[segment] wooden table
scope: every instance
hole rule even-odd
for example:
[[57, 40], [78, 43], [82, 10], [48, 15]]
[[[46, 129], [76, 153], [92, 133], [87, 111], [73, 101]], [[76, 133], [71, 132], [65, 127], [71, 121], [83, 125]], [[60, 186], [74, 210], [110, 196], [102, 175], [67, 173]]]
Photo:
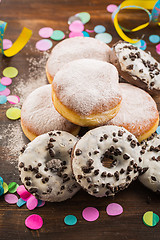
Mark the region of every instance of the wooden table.
[[[113, 198], [102, 198], [98, 199], [89, 195], [82, 190], [71, 199], [61, 203], [47, 203], [45, 207], [41, 208], [37, 208], [31, 212], [24, 205], [21, 209], [14, 205], [10, 205], [5, 202], [3, 197], [0, 197], [0, 239], [18, 239], [29, 240], [34, 238], [45, 239], [53, 239], [57, 240], [68, 239], [79, 240], [83, 239], [92, 240], [103, 239], [107, 240], [111, 239], [113, 240], [128, 239], [132, 240], [141, 239], [160, 239], [160, 224], [153, 228], [146, 227], [142, 221], [142, 216], [146, 211], [150, 210], [160, 215], [160, 204], [159, 197], [136, 181], [126, 190], [119, 193]], [[69, 33], [67, 21], [69, 17], [79, 12], [84, 11], [91, 13], [91, 21], [85, 25], [85, 28], [93, 29], [95, 25], [101, 24], [106, 26], [107, 32], [112, 34], [113, 38], [110, 46], [120, 39], [115, 30], [111, 18], [111, 14], [106, 11], [106, 6], [112, 1], [94, 0], [83, 0], [79, 1], [75, 0], [41, 0], [37, 1], [17, 0], [2, 0], [0, 7], [1, 20], [8, 22], [8, 26], [4, 37], [15, 40], [19, 34], [23, 26], [30, 28], [33, 32], [32, 38], [22, 51], [12, 58], [7, 58], [1, 55], [0, 58], [0, 66], [1, 76], [4, 68], [8, 66], [15, 66], [19, 71], [19, 75], [14, 79], [12, 84], [9, 88], [12, 94], [20, 95], [21, 101], [17, 106], [21, 106], [25, 97], [33, 90], [42, 85], [47, 83], [45, 75], [45, 63], [48, 55], [36, 50], [35, 43], [41, 38], [38, 34], [39, 29], [45, 26], [49, 26], [64, 31], [67, 38]], [[7, 103], [1, 105], [0, 118], [0, 138], [1, 142], [0, 147], [0, 174], [7, 183], [14, 181], [20, 184], [17, 166], [18, 155], [21, 148], [28, 141], [23, 134], [20, 127], [20, 121], [10, 121], [5, 115], [6, 110], [12, 105]], [[135, 12], [131, 11], [120, 15], [120, 19], [121, 23], [128, 27], [136, 26], [145, 21], [147, 18], [144, 12]], [[144, 40], [147, 40], [147, 50], [152, 52], [153, 55], [158, 61], [159, 57], [155, 50], [155, 44], [149, 43], [148, 36], [151, 34], [159, 34], [159, 30], [158, 26], [152, 24], [147, 28], [130, 36], [135, 37], [139, 37], [145, 34]], [[41, 215], [44, 221], [43, 227], [39, 230], [35, 231], [27, 229], [24, 224], [25, 218], [34, 213]], [[97, 208], [100, 212], [100, 216], [98, 220], [94, 222], [87, 222], [82, 218], [81, 211], [88, 206], [92, 206]], [[112, 202], [116, 202], [122, 205], [124, 209], [124, 213], [120, 216], [112, 217], [107, 216], [105, 209], [107, 205]], [[66, 226], [63, 221], [64, 217], [69, 214], [74, 214], [78, 219], [78, 223], [74, 226]], [[155, 98], [160, 110], [160, 97]], [[116, 0], [112, 3], [119, 5], [121, 1]], [[53, 41], [54, 45], [58, 42]], [[95, 36], [92, 32], [91, 36]]]

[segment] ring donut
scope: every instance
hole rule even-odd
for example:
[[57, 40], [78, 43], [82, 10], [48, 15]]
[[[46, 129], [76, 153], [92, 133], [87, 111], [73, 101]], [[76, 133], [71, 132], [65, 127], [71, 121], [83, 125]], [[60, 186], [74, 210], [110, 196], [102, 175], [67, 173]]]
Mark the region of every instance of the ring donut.
[[[112, 126], [102, 126], [89, 131], [78, 141], [72, 153], [72, 167], [74, 175], [77, 181], [88, 193], [97, 197], [110, 196], [114, 195], [115, 193], [128, 187], [131, 182], [137, 178], [139, 174], [146, 170], [141, 168], [142, 162], [138, 140], [132, 134], [122, 127]], [[112, 164], [110, 168], [103, 166], [103, 161], [106, 159], [112, 159]]]
[[22, 152], [19, 158], [19, 167], [21, 180], [27, 190], [38, 198], [45, 201], [56, 202], [60, 202], [72, 197], [80, 188], [80, 187], [76, 182], [73, 176], [71, 168], [71, 152], [73, 147], [78, 139], [69, 133], [62, 131], [53, 131], [39, 136], [29, 143], [26, 147], [22, 149]]

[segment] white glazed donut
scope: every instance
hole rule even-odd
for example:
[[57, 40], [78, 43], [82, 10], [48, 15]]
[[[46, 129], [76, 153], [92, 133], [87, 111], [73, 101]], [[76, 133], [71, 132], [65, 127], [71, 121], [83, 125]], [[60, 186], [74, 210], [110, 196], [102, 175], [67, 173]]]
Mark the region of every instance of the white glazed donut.
[[147, 187], [153, 191], [156, 192], [160, 192], [160, 135], [156, 135], [150, 140], [146, 141], [142, 144], [142, 148], [141, 150], [143, 153], [143, 166], [149, 168], [143, 175], [139, 176], [139, 180]]
[[[117, 192], [124, 189], [129, 186], [130, 183], [137, 178], [137, 176], [145, 170], [141, 168], [142, 162], [139, 145], [138, 141], [135, 136], [122, 127], [112, 126], [102, 126], [89, 131], [78, 141], [72, 153], [72, 167], [74, 175], [77, 181], [88, 193], [97, 197], [109, 196], [113, 195]], [[104, 167], [103, 162], [105, 158], [113, 160], [111, 168]]]
[[72, 197], [80, 188], [80, 187], [76, 182], [73, 176], [71, 166], [71, 152], [73, 147], [78, 139], [69, 133], [62, 131], [53, 131], [48, 133], [41, 135], [36, 138], [24, 148], [22, 149], [22, 153], [19, 158], [19, 167], [21, 180], [29, 192], [36, 196], [38, 198], [45, 201], [56, 202], [60, 202]]

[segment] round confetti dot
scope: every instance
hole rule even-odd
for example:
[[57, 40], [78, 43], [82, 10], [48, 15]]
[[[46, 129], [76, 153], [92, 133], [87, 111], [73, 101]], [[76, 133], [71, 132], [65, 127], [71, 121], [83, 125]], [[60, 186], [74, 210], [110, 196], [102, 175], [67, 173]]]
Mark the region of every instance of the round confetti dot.
[[0, 95], [0, 104], [3, 104], [7, 102], [7, 97], [4, 95]]
[[45, 28], [41, 28], [39, 31], [39, 35], [43, 38], [47, 38], [51, 37], [51, 36], [53, 33], [53, 29], [49, 27], [43, 27]]
[[32, 193], [30, 193], [25, 189], [24, 185], [20, 185], [17, 189], [17, 192], [24, 201], [26, 201], [30, 198], [31, 194]]
[[18, 96], [13, 95], [9, 95], [7, 98], [8, 102], [12, 104], [16, 104], [19, 103], [20, 99]]
[[151, 211], [147, 211], [143, 216], [143, 220], [144, 224], [151, 227], [156, 226], [159, 221], [159, 216]]
[[43, 220], [42, 220], [41, 216], [40, 216], [36, 214], [31, 214], [33, 215], [28, 216], [25, 221], [25, 225], [29, 228], [35, 230], [39, 229], [41, 228], [43, 224]]
[[5, 90], [0, 92], [0, 95], [4, 95], [7, 96], [10, 94], [10, 91], [7, 87]]
[[26, 205], [29, 210], [32, 210], [36, 208], [38, 204], [38, 201], [32, 194], [27, 201], [27, 204]]
[[43, 201], [39, 199], [38, 198], [38, 202], [37, 207], [43, 207], [45, 205], [45, 201]]
[[9, 49], [12, 45], [12, 41], [8, 39], [3, 39], [3, 50]]
[[73, 22], [72, 22], [69, 27], [69, 30], [72, 32], [82, 32], [84, 30], [84, 26], [82, 22], [77, 20]]
[[93, 221], [97, 220], [99, 216], [99, 212], [96, 208], [92, 207], [88, 207], [84, 209], [82, 213], [83, 218], [87, 221]]
[[20, 207], [24, 205], [25, 203], [26, 205], [26, 201], [25, 201], [21, 198], [19, 198], [17, 204], [18, 207]]
[[69, 226], [74, 225], [77, 223], [77, 218], [73, 215], [67, 215], [64, 219], [64, 221], [66, 225], [71, 225]]
[[6, 77], [13, 78], [17, 76], [18, 74], [18, 70], [14, 67], [8, 67], [3, 70], [3, 75]]
[[3, 186], [0, 185], [0, 195], [1, 197], [4, 193], [4, 190]]
[[[131, 44], [139, 48], [141, 47], [141, 41], [138, 41], [138, 42]], [[138, 39], [134, 39], [132, 40], [136, 40]]]
[[82, 32], [70, 32], [69, 34], [69, 38], [77, 37], [82, 36], [83, 37], [84, 36]]
[[113, 4], [111, 4], [107, 6], [107, 11], [111, 13], [112, 13], [117, 9], [117, 5]]
[[105, 43], [110, 43], [112, 41], [112, 37], [111, 34], [107, 33], [100, 33], [96, 35], [95, 38]]
[[96, 27], [95, 25], [94, 31], [97, 33], [103, 33], [107, 30], [106, 29], [103, 25], [97, 25]]
[[12, 79], [7, 77], [2, 77], [1, 80], [1, 84], [7, 86], [11, 84], [12, 83]]
[[43, 40], [39, 40], [36, 44], [36, 48], [41, 51], [46, 51], [50, 49], [53, 45], [51, 41], [52, 40], [45, 39], [41, 39]]
[[51, 39], [58, 41], [59, 41], [65, 38], [65, 35], [63, 31], [59, 30], [55, 30], [51, 36]]
[[7, 183], [3, 182], [3, 184], [4, 194], [8, 192], [8, 187]]
[[157, 35], [150, 35], [149, 37], [149, 41], [153, 43], [158, 43], [160, 41], [160, 37]]
[[160, 51], [160, 44], [156, 45], [156, 49], [159, 53]]
[[4, 184], [2, 183], [4, 182], [2, 177], [0, 175], [0, 184]]
[[21, 110], [18, 108], [10, 107], [12, 108], [10, 108], [6, 111], [6, 115], [9, 119], [14, 120], [16, 120], [20, 118], [21, 116]]
[[15, 182], [10, 182], [12, 183], [9, 183], [8, 187], [8, 191], [11, 193], [15, 193], [16, 192], [19, 185]]
[[106, 209], [107, 214], [111, 216], [116, 216], [122, 214], [123, 210], [122, 206], [116, 203], [112, 203], [108, 205]]
[[18, 202], [18, 197], [14, 194], [6, 194], [4, 197], [5, 201], [10, 204], [14, 204]]
[[158, 129], [157, 127], [156, 131], [159, 136], [160, 132], [160, 126], [158, 126]]
[[6, 86], [5, 86], [0, 83], [0, 91], [4, 91], [6, 88]]
[[147, 46], [146, 42], [144, 40], [140, 40], [141, 44], [140, 49], [145, 50]]
[[82, 31], [84, 37], [90, 37], [89, 33], [85, 31]]
[[85, 23], [89, 22], [90, 18], [90, 14], [87, 12], [81, 12], [77, 14], [75, 15], [79, 17], [80, 17], [81, 20], [83, 24], [87, 24]]
[[77, 20], [81, 21], [80, 17], [76, 16], [71, 16], [70, 18], [69, 16], [68, 23], [69, 25], [73, 22]]

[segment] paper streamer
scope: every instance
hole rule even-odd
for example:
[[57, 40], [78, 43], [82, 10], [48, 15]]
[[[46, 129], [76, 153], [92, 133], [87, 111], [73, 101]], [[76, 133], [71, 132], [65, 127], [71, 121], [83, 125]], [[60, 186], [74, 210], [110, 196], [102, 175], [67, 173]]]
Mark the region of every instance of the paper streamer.
[[7, 23], [3, 21], [0, 21], [0, 53], [4, 54], [7, 57], [11, 57], [15, 55], [20, 51], [23, 49], [23, 48], [27, 43], [31, 37], [32, 35], [32, 31], [29, 29], [25, 27], [23, 28], [21, 33], [17, 39], [10, 48], [4, 51], [3, 46], [3, 39], [4, 33], [6, 29], [7, 25]]

